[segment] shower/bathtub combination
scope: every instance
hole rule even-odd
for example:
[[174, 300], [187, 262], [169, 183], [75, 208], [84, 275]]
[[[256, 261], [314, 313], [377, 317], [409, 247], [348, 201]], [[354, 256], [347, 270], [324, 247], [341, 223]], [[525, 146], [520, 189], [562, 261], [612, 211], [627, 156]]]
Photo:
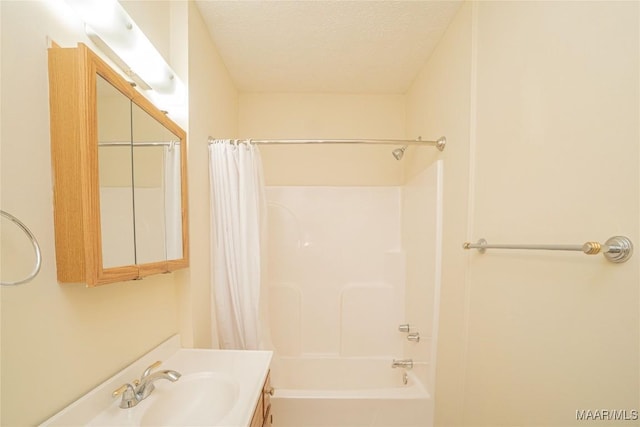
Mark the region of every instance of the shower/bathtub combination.
[[[272, 369], [274, 427], [322, 426], [327, 427], [365, 426], [424, 427], [433, 425], [433, 397], [440, 276], [442, 178], [442, 160], [412, 178], [403, 186], [377, 187], [267, 187], [269, 228], [267, 299], [270, 336], [275, 353]], [[404, 152], [399, 148], [393, 155], [400, 160]]]

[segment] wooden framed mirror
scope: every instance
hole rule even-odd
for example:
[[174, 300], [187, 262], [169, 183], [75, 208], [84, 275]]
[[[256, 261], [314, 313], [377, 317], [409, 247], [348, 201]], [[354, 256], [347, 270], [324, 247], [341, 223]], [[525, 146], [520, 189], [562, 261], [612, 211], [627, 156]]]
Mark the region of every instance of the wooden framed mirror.
[[49, 48], [49, 69], [52, 159], [54, 179], [54, 215], [58, 279], [60, 283], [83, 282], [90, 286], [134, 279], [187, 267], [189, 262], [188, 239], [186, 133], [95, 54], [82, 43], [75, 48]]

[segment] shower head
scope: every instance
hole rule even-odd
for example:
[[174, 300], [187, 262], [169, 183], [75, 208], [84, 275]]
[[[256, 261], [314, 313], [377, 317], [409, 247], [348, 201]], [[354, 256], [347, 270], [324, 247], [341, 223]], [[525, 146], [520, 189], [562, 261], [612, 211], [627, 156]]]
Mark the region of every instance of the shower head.
[[403, 157], [404, 153], [407, 148], [406, 144], [405, 146], [396, 149], [392, 151], [392, 153], [396, 160], [401, 160]]

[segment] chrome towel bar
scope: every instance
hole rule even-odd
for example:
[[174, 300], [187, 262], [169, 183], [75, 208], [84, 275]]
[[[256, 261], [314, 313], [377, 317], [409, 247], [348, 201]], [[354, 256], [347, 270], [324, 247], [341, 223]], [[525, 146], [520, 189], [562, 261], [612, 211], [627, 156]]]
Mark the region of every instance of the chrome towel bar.
[[580, 245], [530, 245], [508, 244], [489, 244], [485, 239], [481, 239], [476, 243], [465, 242], [462, 249], [476, 249], [481, 253], [485, 253], [486, 249], [508, 249], [531, 250], [547, 250], [570, 251], [579, 251], [589, 255], [602, 253], [607, 260], [616, 263], [622, 263], [628, 260], [631, 256], [633, 252], [633, 245], [630, 239], [625, 236], [615, 236], [610, 238], [603, 244], [591, 241]]

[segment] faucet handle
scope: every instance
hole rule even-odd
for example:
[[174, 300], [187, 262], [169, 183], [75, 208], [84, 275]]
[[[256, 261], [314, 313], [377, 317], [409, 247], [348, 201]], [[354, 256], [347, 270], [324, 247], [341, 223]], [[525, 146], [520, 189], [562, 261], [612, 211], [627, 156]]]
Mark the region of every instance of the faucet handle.
[[121, 395], [122, 399], [120, 404], [120, 408], [130, 408], [134, 406], [138, 403], [138, 399], [136, 397], [135, 389], [133, 385], [129, 383], [126, 383], [121, 386], [112, 392], [112, 396], [113, 398], [117, 397]]
[[122, 385], [121, 386], [112, 392], [112, 397], [117, 397], [120, 395], [124, 394], [129, 388], [133, 389], [133, 387], [131, 384], [127, 383]]
[[156, 368], [160, 366], [162, 363], [161, 361], [157, 361], [155, 362], [146, 368], [141, 377], [141, 379], [143, 379], [149, 375], [150, 375], [151, 371]]

